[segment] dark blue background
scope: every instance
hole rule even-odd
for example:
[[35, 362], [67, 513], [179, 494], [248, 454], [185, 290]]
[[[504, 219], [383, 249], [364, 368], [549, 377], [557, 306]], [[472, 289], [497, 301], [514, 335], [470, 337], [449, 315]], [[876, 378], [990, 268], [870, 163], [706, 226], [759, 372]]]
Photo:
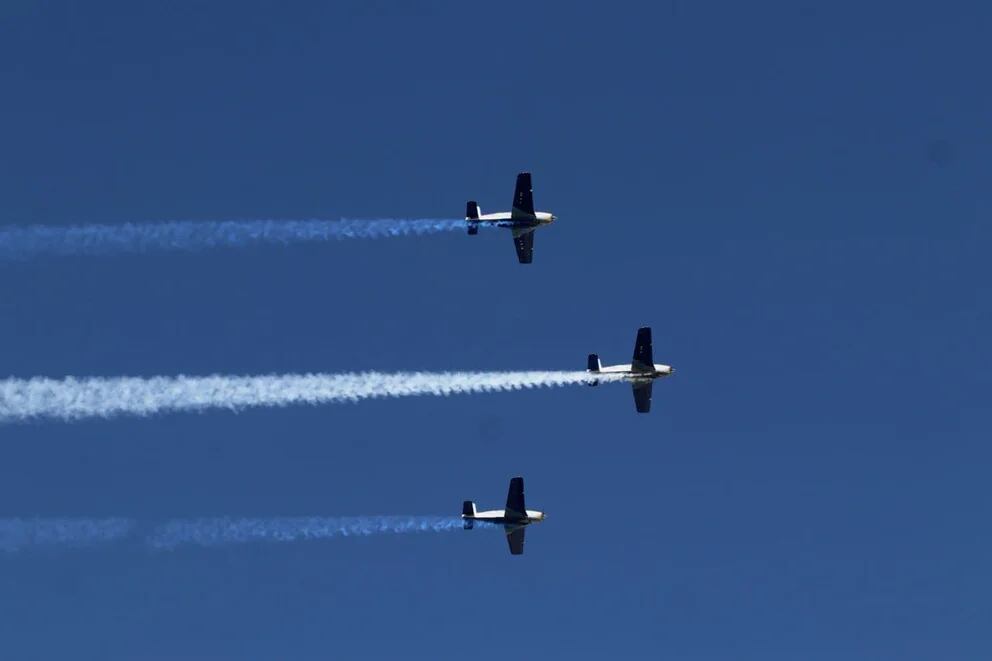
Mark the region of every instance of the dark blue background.
[[7, 659], [250, 659], [411, 658], [974, 659], [990, 657], [989, 335], [990, 93], [988, 3], [801, 2], [529, 3], [400, 2], [278, 3], [40, 3], [21, 0], [0, 8], [0, 223], [9, 224], [283, 217], [458, 217], [471, 197], [488, 212], [508, 208], [516, 171], [533, 170], [536, 205], [561, 219], [537, 236], [534, 265], [516, 265], [509, 238], [495, 233], [104, 258], [44, 259], [0, 266], [0, 373], [20, 377], [438, 369], [581, 369], [590, 350], [609, 362], [627, 361], [637, 325], [654, 326], [656, 360], [677, 366], [678, 375], [656, 385], [653, 413], [637, 417], [627, 388], [619, 386], [61, 424], [44, 422], [0, 427], [0, 516], [132, 516], [456, 514], [463, 498], [498, 507], [511, 474], [527, 476], [529, 506], [549, 511], [521, 558], [510, 557], [499, 534], [483, 531], [152, 553], [138, 548], [0, 556], [0, 657]]

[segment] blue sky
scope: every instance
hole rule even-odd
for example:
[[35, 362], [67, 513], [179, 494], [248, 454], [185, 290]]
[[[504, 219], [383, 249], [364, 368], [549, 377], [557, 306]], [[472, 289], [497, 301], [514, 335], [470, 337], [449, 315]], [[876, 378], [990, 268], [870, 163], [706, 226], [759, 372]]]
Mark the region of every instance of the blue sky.
[[0, 516], [126, 516], [144, 520], [229, 515], [457, 514], [463, 498], [498, 507], [510, 475], [525, 475], [529, 505], [551, 513], [529, 536], [526, 556], [511, 558], [498, 534], [481, 531], [155, 553], [125, 545], [89, 552], [32, 552], [0, 556], [0, 657], [15, 659], [143, 659], [506, 658], [837, 659], [972, 659], [989, 657], [989, 353], [990, 87], [986, 84], [991, 9], [977, 2], [938, 8], [924, 3], [686, 2], [599, 5], [453, 2], [225, 3], [175, 8], [155, 3], [37, 3], [21, 0], [0, 8], [0, 224], [43, 224], [277, 217], [458, 217], [472, 198], [486, 211], [507, 208], [516, 171], [533, 171], [536, 204], [560, 218], [537, 236], [533, 266], [516, 265], [509, 237], [463, 235], [0, 264], [0, 340], [3, 376], [132, 375], [436, 369], [582, 369], [591, 350], [610, 363], [628, 359], [637, 326], [654, 326], [656, 360], [677, 366], [678, 374], [656, 386], [653, 413], [637, 417], [625, 386], [367, 402], [363, 404], [0, 427]]

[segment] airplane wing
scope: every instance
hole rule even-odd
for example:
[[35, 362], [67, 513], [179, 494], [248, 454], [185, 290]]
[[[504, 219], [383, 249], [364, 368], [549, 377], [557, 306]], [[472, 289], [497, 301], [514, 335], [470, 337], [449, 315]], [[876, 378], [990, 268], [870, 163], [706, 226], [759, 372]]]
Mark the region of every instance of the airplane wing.
[[523, 172], [517, 175], [514, 197], [512, 207], [511, 218], [515, 220], [520, 219], [534, 219], [535, 215], [532, 192], [531, 175], [529, 172]]
[[528, 228], [524, 229], [513, 229], [513, 238], [518, 260], [522, 264], [532, 264], [534, 236], [533, 228]]
[[518, 555], [523, 554], [524, 549], [525, 533], [526, 528], [522, 526], [518, 527], [505, 526], [509, 548], [512, 555]]
[[649, 381], [645, 383], [633, 383], [632, 386], [633, 395], [637, 412], [642, 413], [646, 413], [650, 411], [651, 405], [652, 390], [653, 382]]
[[654, 370], [651, 327], [642, 327], [638, 331], [635, 343], [635, 347], [632, 359], [632, 370], [636, 372], [650, 372]]
[[522, 477], [513, 477], [510, 482], [506, 504], [506, 515], [518, 514], [522, 517], [526, 517], [526, 509], [524, 495], [524, 486]]

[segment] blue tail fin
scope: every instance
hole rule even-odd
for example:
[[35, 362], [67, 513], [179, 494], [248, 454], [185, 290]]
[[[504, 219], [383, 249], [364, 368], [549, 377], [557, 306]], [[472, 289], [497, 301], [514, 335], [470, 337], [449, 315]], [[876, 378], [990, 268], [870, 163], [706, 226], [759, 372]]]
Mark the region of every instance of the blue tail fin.
[[480, 217], [480, 210], [476, 201], [468, 201], [466, 208], [466, 221], [468, 221], [468, 235], [476, 235], [479, 231], [479, 226], [478, 222], [473, 222], [478, 220]]
[[473, 524], [474, 522], [472, 518], [463, 518], [466, 517], [474, 517], [476, 514], [476, 508], [473, 501], [464, 501], [462, 513], [463, 519], [463, 528], [467, 530], [473, 528]]

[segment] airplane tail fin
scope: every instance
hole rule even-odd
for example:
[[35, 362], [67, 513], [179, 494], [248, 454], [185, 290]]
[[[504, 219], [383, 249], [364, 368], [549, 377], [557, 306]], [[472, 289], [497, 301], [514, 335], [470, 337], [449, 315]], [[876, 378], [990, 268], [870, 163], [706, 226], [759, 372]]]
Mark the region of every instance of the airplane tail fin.
[[632, 362], [632, 371], [639, 372], [650, 372], [654, 371], [651, 327], [643, 327], [638, 330]]
[[[601, 362], [597, 354], [589, 354], [587, 361], [587, 371], [591, 373], [599, 373], [601, 370]], [[589, 385], [594, 386], [599, 384], [599, 380], [594, 380], [589, 383]]]
[[477, 235], [479, 230], [478, 222], [474, 222], [479, 220], [481, 213], [478, 204], [474, 201], [468, 201], [466, 208], [466, 219], [469, 223], [468, 228], [468, 235]]
[[[477, 511], [474, 501], [464, 501], [462, 515], [464, 517], [474, 517]], [[473, 528], [473, 518], [465, 518], [463, 521], [463, 529], [469, 530]]]

